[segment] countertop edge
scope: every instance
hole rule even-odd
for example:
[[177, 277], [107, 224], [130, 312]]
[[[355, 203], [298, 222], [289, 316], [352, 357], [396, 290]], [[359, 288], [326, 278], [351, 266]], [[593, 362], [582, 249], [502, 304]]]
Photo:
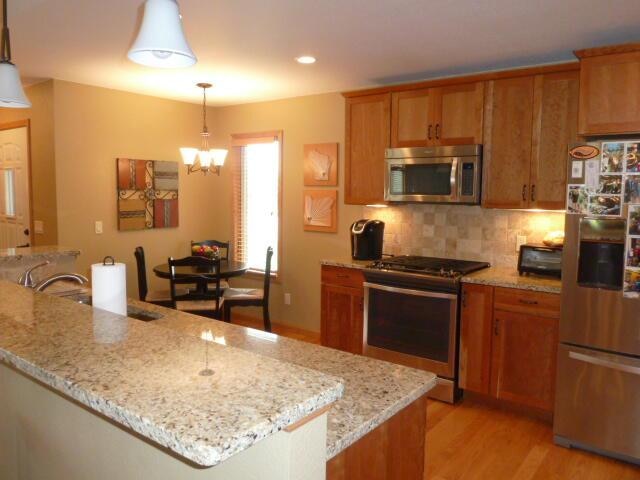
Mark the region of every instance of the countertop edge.
[[[122, 427], [134, 431], [149, 440], [203, 467], [212, 467], [219, 464], [263, 439], [282, 430], [288, 426], [302, 420], [312, 413], [333, 403], [341, 397], [344, 391], [344, 384], [342, 379], [333, 387], [299, 405], [292, 409], [283, 412], [271, 422], [272, 428], [263, 430], [260, 427], [269, 423], [259, 424], [244, 432], [239, 432], [235, 439], [248, 438], [247, 444], [238, 440], [236, 447], [222, 450], [222, 446], [208, 447], [195, 442], [189, 442], [160, 426], [151, 423], [147, 418], [131, 412], [119, 405], [114, 404], [91, 392], [68, 382], [62, 378], [43, 369], [0, 347], [0, 361], [56, 392], [74, 400], [90, 410], [112, 420]], [[175, 445], [187, 445], [189, 450], [184, 449], [176, 450]], [[254, 431], [261, 431], [257, 435]]]
[[535, 291], [544, 293], [559, 294], [561, 293], [561, 286], [547, 286], [532, 284], [524, 284], [498, 278], [494, 279], [478, 278], [471, 276], [465, 276], [461, 279], [461, 283], [471, 284], [492, 286], [496, 287], [509, 288], [521, 290]]
[[403, 409], [427, 393], [436, 386], [437, 381], [437, 377], [434, 373], [432, 378], [429, 382], [424, 384], [417, 388], [398, 402], [382, 411], [374, 418], [365, 423], [353, 431], [348, 435], [340, 439], [334, 444], [327, 448], [327, 462], [347, 449], [375, 429], [391, 418]]
[[373, 261], [362, 261], [347, 259], [339, 260], [325, 259], [320, 260], [320, 265], [325, 266], [331, 266], [336, 267], [349, 268], [361, 270], [367, 267]]

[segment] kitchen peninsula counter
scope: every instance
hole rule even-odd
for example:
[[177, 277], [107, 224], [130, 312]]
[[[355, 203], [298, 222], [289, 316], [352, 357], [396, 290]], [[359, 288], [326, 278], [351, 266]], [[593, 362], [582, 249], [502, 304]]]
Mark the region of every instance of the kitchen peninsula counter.
[[[6, 282], [0, 280], [0, 367], [5, 366], [0, 379], [11, 385], [7, 379], [16, 371], [149, 441], [200, 467], [214, 466], [285, 428], [318, 414], [342, 396], [344, 382], [337, 377], [227, 345], [204, 341], [193, 335], [117, 315]], [[204, 376], [199, 374], [205, 367], [205, 349], [214, 375]], [[12, 395], [5, 387], [0, 404]]]

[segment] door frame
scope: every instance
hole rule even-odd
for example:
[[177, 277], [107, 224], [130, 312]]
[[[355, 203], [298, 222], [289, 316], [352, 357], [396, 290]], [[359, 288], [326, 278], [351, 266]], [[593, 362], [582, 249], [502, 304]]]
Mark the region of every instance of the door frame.
[[30, 119], [25, 119], [2, 123], [0, 123], [0, 131], [15, 129], [24, 127], [27, 131], [27, 157], [28, 177], [27, 186], [28, 192], [27, 194], [29, 202], [29, 226], [28, 224], [29, 231], [28, 242], [31, 248], [34, 246], [33, 238], [34, 238], [33, 198], [32, 177], [31, 139]]

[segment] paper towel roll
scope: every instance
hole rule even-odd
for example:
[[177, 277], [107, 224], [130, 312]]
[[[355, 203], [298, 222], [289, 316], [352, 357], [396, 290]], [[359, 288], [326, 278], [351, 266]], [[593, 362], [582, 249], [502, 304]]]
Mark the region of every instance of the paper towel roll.
[[122, 263], [100, 263], [91, 265], [92, 279], [92, 306], [98, 308], [118, 314], [127, 315], [126, 273], [126, 265]]

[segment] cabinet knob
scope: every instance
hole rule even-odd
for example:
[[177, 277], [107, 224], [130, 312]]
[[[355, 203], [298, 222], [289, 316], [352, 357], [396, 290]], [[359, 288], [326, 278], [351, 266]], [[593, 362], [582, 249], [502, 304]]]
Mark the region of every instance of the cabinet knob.
[[430, 141], [431, 139], [432, 125], [430, 125], [432, 124], [428, 125], [427, 136]]
[[498, 336], [499, 334], [499, 319], [496, 318], [494, 324], [494, 335]]
[[527, 197], [527, 186], [528, 185], [524, 184], [522, 190], [522, 201], [526, 201]]
[[535, 184], [531, 186], [531, 201], [534, 202], [536, 201], [536, 186]]
[[438, 124], [436, 124], [435, 129], [435, 137], [436, 139], [440, 139], [439, 133], [440, 125]]
[[526, 305], [537, 305], [538, 303], [539, 302], [535, 300], [523, 299], [519, 299], [519, 302]]

